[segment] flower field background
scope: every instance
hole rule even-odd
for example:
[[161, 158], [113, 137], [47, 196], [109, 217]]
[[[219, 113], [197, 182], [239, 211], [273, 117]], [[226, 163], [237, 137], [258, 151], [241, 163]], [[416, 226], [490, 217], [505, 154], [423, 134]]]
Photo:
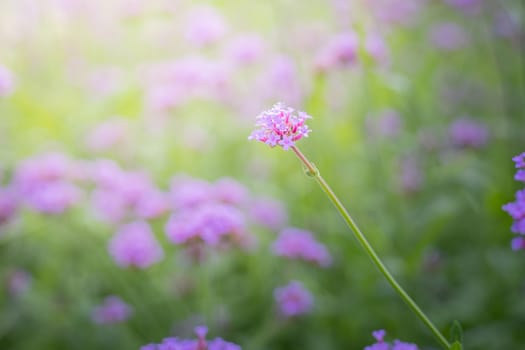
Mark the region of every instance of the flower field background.
[[[519, 0], [368, 0], [296, 1], [78, 0], [1, 0], [0, 15], [0, 349], [24, 350], [97, 349], [205, 349], [208, 334], [208, 349], [272, 349], [439, 349], [439, 344], [399, 298], [363, 252], [337, 212], [288, 147], [254, 131], [257, 115], [280, 102], [309, 114], [308, 128], [302, 127], [300, 145], [350, 211], [394, 275], [448, 338], [453, 320], [461, 322], [465, 349], [521, 349], [525, 343], [525, 245], [516, 222], [525, 220], [519, 203], [502, 209], [523, 186], [511, 158], [525, 151], [525, 9]], [[247, 140], [253, 137], [277, 148]]]

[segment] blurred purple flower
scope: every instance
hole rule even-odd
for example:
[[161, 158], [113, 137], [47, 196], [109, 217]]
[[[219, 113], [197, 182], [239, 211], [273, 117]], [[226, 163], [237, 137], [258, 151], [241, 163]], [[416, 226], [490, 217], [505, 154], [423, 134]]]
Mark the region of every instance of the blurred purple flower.
[[99, 160], [93, 164], [92, 171], [92, 178], [97, 186], [92, 193], [92, 204], [96, 212], [100, 218], [106, 221], [117, 223], [123, 220], [127, 217], [136, 217], [144, 219], [150, 219], [163, 215], [169, 208], [169, 204], [168, 195], [159, 190], [148, 176], [142, 172], [130, 171], [127, 172], [121, 169], [116, 163], [106, 160]]
[[0, 64], [0, 97], [8, 96], [9, 95], [14, 91], [15, 87], [15, 79], [13, 73], [4, 66]]
[[277, 239], [272, 246], [272, 250], [277, 256], [281, 256], [292, 259], [301, 259], [318, 264], [319, 266], [326, 267], [332, 263], [332, 259], [328, 251], [324, 245], [316, 241], [311, 232], [294, 228], [287, 228], [282, 231]]
[[175, 209], [183, 209], [194, 208], [210, 201], [214, 196], [213, 186], [207, 181], [190, 177], [185, 175], [179, 175], [172, 178], [170, 189], [170, 199]]
[[287, 218], [287, 213], [285, 208], [282, 202], [273, 199], [267, 198], [258, 198], [253, 201], [250, 205], [249, 209], [251, 218], [257, 223], [268, 228], [275, 230], [282, 228], [286, 224]]
[[505, 211], [515, 220], [511, 228], [512, 232], [521, 234], [525, 235], [525, 189], [516, 192], [515, 196], [516, 200], [513, 202], [505, 204], [502, 208]]
[[291, 281], [288, 285], [274, 289], [274, 297], [277, 303], [281, 314], [286, 317], [292, 317], [301, 315], [310, 312], [313, 306], [314, 299], [312, 294], [305, 288], [301, 282], [295, 281]]
[[279, 145], [285, 150], [287, 150], [294, 145], [296, 141], [304, 137], [308, 137], [309, 132], [311, 131], [305, 123], [311, 117], [304, 112], [299, 111], [295, 114], [295, 110], [281, 103], [277, 103], [269, 110], [262, 112], [256, 119], [256, 127], [258, 127], [248, 138], [263, 142], [272, 147]]
[[355, 63], [357, 59], [357, 55], [359, 47], [359, 39], [356, 33], [349, 31], [350, 32], [339, 33], [330, 39], [317, 55], [315, 62], [316, 68], [321, 71], [325, 71], [339, 67], [346, 66]]
[[213, 196], [217, 201], [225, 203], [234, 205], [238, 205], [242, 204], [246, 202], [248, 198], [248, 191], [244, 185], [237, 181], [231, 178], [222, 178], [213, 183]]
[[518, 237], [513, 238], [511, 242], [511, 246], [512, 250], [516, 251], [519, 250], [525, 250], [525, 238], [521, 236], [516, 236]]
[[208, 331], [207, 327], [203, 326], [199, 326], [194, 329], [198, 339], [183, 339], [176, 337], [165, 338], [162, 343], [156, 344], [150, 344], [142, 346], [139, 350], [241, 350], [240, 346], [226, 341], [220, 338], [216, 338], [207, 342], [205, 338]]
[[450, 22], [445, 23], [441, 23], [433, 26], [430, 30], [429, 35], [429, 39], [432, 44], [437, 48], [442, 50], [449, 51], [457, 50], [467, 45], [469, 40], [468, 36], [464, 30], [460, 25]]
[[378, 330], [373, 332], [372, 333], [376, 341], [376, 343], [365, 347], [364, 350], [419, 350], [416, 344], [402, 342], [398, 340], [394, 340], [393, 344], [383, 341], [387, 331], [382, 330]]
[[244, 216], [239, 210], [232, 206], [224, 204], [212, 203], [208, 203], [192, 209], [182, 211], [172, 216], [169, 220], [166, 226], [166, 232], [169, 239], [176, 244], [185, 244], [193, 242], [203, 242], [208, 245], [215, 246], [223, 242], [228, 241], [235, 243], [241, 243], [247, 234], [246, 232]]
[[290, 57], [284, 55], [280, 55], [271, 60], [265, 72], [263, 72], [260, 81], [262, 91], [261, 93], [265, 100], [275, 101], [276, 99], [288, 101], [291, 105], [297, 105], [300, 103], [302, 91], [302, 85], [299, 80], [299, 76], [296, 64]]
[[153, 264], [158, 262], [163, 259], [164, 255], [162, 248], [154, 236], [148, 223], [141, 221], [136, 221], [122, 226], [108, 244], [108, 248], [109, 252], [117, 264], [122, 267], [131, 267], [146, 268]]
[[60, 214], [78, 202], [81, 197], [81, 192], [79, 188], [70, 181], [73, 176], [74, 169], [73, 164], [67, 157], [62, 154], [56, 153], [50, 153], [29, 158], [21, 162], [17, 168], [14, 176], [13, 185], [13, 190], [33, 209], [46, 214]]
[[263, 40], [259, 35], [253, 34], [244, 34], [246, 35], [239, 36], [235, 38], [230, 42], [226, 48], [227, 55], [234, 63], [239, 64], [249, 64], [253, 63], [259, 59], [263, 53], [265, 49], [265, 44]]
[[127, 320], [132, 315], [133, 311], [130, 305], [124, 302], [120, 297], [116, 296], [107, 296], [102, 304], [94, 308], [92, 314], [92, 319], [95, 323], [100, 324], [110, 324], [123, 322]]
[[227, 25], [221, 13], [215, 8], [211, 6], [201, 6], [193, 9], [191, 11], [188, 15], [186, 22], [185, 37], [188, 42], [197, 46], [205, 46], [213, 43], [222, 38], [227, 32]]
[[60, 214], [62, 213], [75, 204], [81, 199], [81, 190], [76, 186], [67, 182], [51, 182], [42, 184], [33, 191], [26, 193], [24, 198], [30, 207], [39, 212], [47, 214]]
[[512, 158], [512, 159], [515, 163], [515, 167], [519, 169], [521, 168], [525, 168], [525, 152], [524, 152], [520, 154]]
[[32, 281], [32, 277], [27, 271], [20, 269], [15, 269], [17, 270], [10, 271], [7, 276], [7, 290], [9, 294], [13, 297], [17, 297], [22, 295], [26, 293], [30, 286]]
[[483, 146], [487, 143], [489, 137], [489, 133], [487, 127], [481, 123], [469, 118], [459, 118], [451, 124], [449, 131], [449, 135], [453, 144], [459, 147], [481, 148]]

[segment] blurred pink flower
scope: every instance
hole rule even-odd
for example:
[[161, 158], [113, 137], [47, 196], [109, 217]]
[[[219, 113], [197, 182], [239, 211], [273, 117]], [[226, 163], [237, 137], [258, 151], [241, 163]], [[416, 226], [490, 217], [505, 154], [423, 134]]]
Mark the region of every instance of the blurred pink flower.
[[311, 232], [294, 228], [285, 228], [280, 234], [276, 241], [272, 245], [272, 250], [277, 256], [281, 256], [292, 259], [300, 259], [318, 264], [319, 266], [326, 267], [332, 264], [332, 259], [328, 251], [324, 245], [316, 241]]
[[93, 151], [106, 151], [118, 145], [123, 143], [126, 139], [130, 131], [129, 123], [125, 119], [118, 117], [114, 117], [104, 121], [97, 125], [89, 132], [86, 138], [86, 143], [89, 149]]
[[340, 33], [332, 37], [316, 56], [315, 61], [315, 65], [318, 70], [323, 71], [330, 70], [335, 68], [347, 66], [356, 62], [359, 48], [359, 39], [356, 33], [349, 31], [347, 32]]
[[14, 91], [15, 87], [15, 78], [13, 74], [13, 73], [4, 66], [0, 64], [0, 97], [8, 96], [9, 95]]
[[261, 93], [265, 100], [275, 101], [276, 100], [282, 100], [286, 101], [292, 105], [299, 105], [302, 97], [301, 83], [300, 82], [296, 64], [290, 57], [282, 55], [274, 58], [260, 78], [260, 82], [262, 89]]
[[141, 221], [137, 221], [132, 223], [121, 226], [118, 231], [109, 243], [108, 248], [111, 255], [117, 264], [122, 267], [135, 267], [144, 269], [158, 262], [163, 259], [164, 255], [162, 248], [154, 236], [148, 223]]
[[259, 59], [262, 55], [265, 49], [265, 44], [263, 40], [259, 35], [255, 34], [244, 34], [233, 39], [229, 42], [226, 48], [226, 52], [228, 56], [234, 63], [239, 64], [249, 64], [253, 63]]
[[382, 36], [376, 32], [372, 32], [367, 34], [365, 41], [365, 49], [368, 54], [372, 57], [377, 64], [388, 64], [390, 58], [389, 49], [385, 41], [383, 36]]
[[288, 285], [275, 289], [274, 293], [274, 297], [278, 305], [281, 314], [286, 317], [292, 317], [301, 315], [310, 312], [313, 306], [314, 299], [311, 293], [305, 288], [301, 282], [295, 281], [291, 281]]
[[196, 46], [205, 46], [214, 43], [223, 37], [228, 31], [227, 23], [221, 13], [215, 8], [211, 6], [202, 6], [192, 9], [188, 15], [186, 20], [185, 37], [187, 41]]
[[407, 26], [413, 24], [418, 18], [420, 13], [426, 4], [427, 0], [405, 0], [401, 1], [397, 0], [367, 0], [366, 4], [370, 7], [375, 17], [377, 22], [382, 24], [384, 23], [392, 25], [400, 25]]
[[256, 198], [250, 205], [249, 209], [251, 218], [257, 223], [268, 228], [275, 230], [282, 228], [286, 224], [287, 220], [287, 213], [285, 208], [282, 202], [269, 198]]
[[100, 324], [111, 324], [123, 322], [130, 318], [133, 312], [131, 306], [124, 302], [120, 297], [116, 296], [107, 296], [102, 304], [94, 308], [92, 314], [92, 319], [95, 323]]

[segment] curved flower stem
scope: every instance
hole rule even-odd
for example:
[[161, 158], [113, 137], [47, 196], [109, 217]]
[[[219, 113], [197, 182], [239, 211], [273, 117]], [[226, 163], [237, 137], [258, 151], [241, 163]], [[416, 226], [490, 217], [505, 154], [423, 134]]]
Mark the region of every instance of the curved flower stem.
[[314, 177], [320, 186], [335, 206], [353, 232], [355, 236], [370, 258], [395, 290], [411, 309], [423, 322], [431, 331], [444, 348], [448, 350], [452, 347], [447, 340], [413, 300], [405, 291], [395, 279], [383, 263], [366, 238], [338, 198], [326, 182], [321, 176], [314, 164], [309, 161], [296, 146], [292, 146], [291, 148], [305, 166], [307, 170], [307, 175]]

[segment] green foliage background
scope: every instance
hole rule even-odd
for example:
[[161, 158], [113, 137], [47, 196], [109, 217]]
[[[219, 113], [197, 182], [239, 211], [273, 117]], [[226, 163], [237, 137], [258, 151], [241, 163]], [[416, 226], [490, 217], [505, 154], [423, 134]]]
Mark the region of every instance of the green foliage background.
[[[289, 210], [289, 225], [309, 229], [333, 254], [334, 264], [328, 270], [274, 257], [268, 249], [276, 234], [259, 229], [260, 248], [250, 253], [236, 251], [215, 255], [198, 267], [183, 260], [182, 248], [169, 245], [164, 235], [165, 218], [152, 222], [157, 238], [165, 244], [166, 260], [146, 270], [124, 270], [115, 265], [105, 248], [114, 229], [93, 219], [82, 206], [56, 218], [26, 211], [0, 237], [0, 271], [4, 285], [9, 271], [22, 267], [33, 276], [29, 292], [13, 299], [4, 288], [0, 293], [0, 348], [18, 350], [43, 349], [134, 349], [172, 334], [190, 336], [194, 324], [207, 323], [212, 334], [241, 344], [244, 349], [360, 349], [372, 342], [371, 330], [383, 328], [394, 338], [417, 343], [423, 349], [439, 348], [436, 342], [377, 272], [314, 181], [305, 176], [293, 153], [247, 141], [255, 115], [276, 101], [259, 101], [250, 106], [254, 115], [245, 115], [228, 104], [198, 98], [172, 110], [159, 125], [144, 105], [144, 91], [139, 72], [143, 63], [170, 60], [197, 53], [213, 59], [221, 56], [221, 44], [198, 51], [183, 41], [183, 16], [194, 3], [177, 1], [172, 12], [160, 10], [162, 1], [147, 3], [142, 14], [125, 16], [116, 2], [95, 1], [68, 17], [56, 11], [52, 1], [19, 2], [11, 0], [0, 2], [0, 62], [16, 73], [17, 87], [12, 96], [0, 98], [0, 161], [5, 183], [20, 161], [32, 155], [59, 150], [79, 159], [114, 158], [126, 169], [144, 169], [166, 190], [172, 175], [184, 173], [211, 181], [228, 175], [242, 182], [256, 195], [269, 195], [284, 202]], [[308, 37], [309, 30], [336, 34], [341, 28], [332, 4], [326, 1], [212, 2], [231, 25], [231, 33], [258, 32], [268, 41], [269, 51], [289, 55], [299, 70], [303, 99], [297, 107], [311, 114], [311, 136], [299, 145], [333, 187], [382, 257], [412, 296], [446, 334], [453, 320], [459, 320], [464, 330], [465, 349], [518, 349], [525, 344], [525, 269], [523, 253], [510, 251], [511, 219], [501, 208], [517, 189], [511, 157], [525, 150], [523, 23], [524, 10], [518, 1], [485, 1], [482, 13], [470, 17], [440, 2], [430, 1], [411, 26], [389, 27], [387, 41], [392, 53], [389, 68], [379, 67], [362, 49], [357, 66], [324, 75], [313, 73], [314, 50], [323, 41]], [[277, 318], [272, 289], [292, 279], [302, 280], [315, 296], [315, 308], [310, 315], [287, 321]], [[93, 155], [83, 143], [87, 131], [114, 114], [127, 119], [132, 126], [132, 142], [103, 155]], [[484, 148], [456, 150], [448, 143], [447, 130], [452, 121], [467, 114], [488, 126], [491, 138]], [[103, 327], [94, 324], [88, 315], [106, 294], [117, 294], [135, 307], [134, 316], [124, 324]], [[432, 46], [426, 33], [432, 24], [445, 21], [459, 22], [469, 34], [469, 45], [461, 50], [443, 53]], [[395, 140], [368, 136], [364, 120], [386, 108], [394, 108], [402, 117], [402, 132]], [[84, 85], [86, 73], [106, 66], [121, 71], [119, 86], [113, 94], [100, 97]], [[399, 189], [400, 162], [408, 156], [416, 158], [423, 174], [422, 187], [410, 195]], [[259, 93], [254, 77], [264, 64], [232, 75], [234, 102]], [[502, 39], [493, 33], [493, 13], [502, 9], [522, 23], [516, 39]], [[364, 6], [351, 7], [354, 28], [362, 37], [375, 26]], [[421, 129], [435, 137], [439, 146], [429, 152], [421, 146]], [[204, 136], [203, 147], [190, 147], [194, 130]]]

